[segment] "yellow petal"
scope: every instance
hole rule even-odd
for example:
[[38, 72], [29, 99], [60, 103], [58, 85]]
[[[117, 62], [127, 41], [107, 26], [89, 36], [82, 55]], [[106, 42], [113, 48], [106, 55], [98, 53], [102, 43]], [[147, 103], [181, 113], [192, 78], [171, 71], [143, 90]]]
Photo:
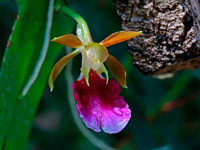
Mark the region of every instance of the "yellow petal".
[[100, 44], [105, 47], [107, 47], [115, 44], [120, 43], [122, 42], [130, 39], [141, 34], [142, 33], [141, 31], [137, 32], [131, 31], [119, 31], [121, 32], [117, 32], [112, 34], [103, 40]]
[[100, 67], [96, 72], [99, 74], [103, 73], [104, 72], [106, 76], [106, 84], [108, 84], [109, 79], [108, 72], [106, 68], [103, 63], [102, 63]]
[[116, 58], [111, 55], [109, 55], [107, 61], [106, 59], [106, 64], [110, 70], [111, 72], [116, 78], [118, 80], [122, 87], [127, 88], [126, 83], [126, 74], [125, 70], [123, 66]]
[[85, 79], [87, 85], [90, 86], [89, 81], [89, 77], [90, 67], [88, 66], [84, 66], [86, 65], [82, 66], [81, 71]]
[[54, 86], [54, 82], [57, 77], [64, 67], [69, 61], [71, 59], [79, 53], [79, 50], [75, 50], [77, 51], [74, 51], [71, 53], [67, 55], [62, 58], [56, 63], [51, 71], [48, 82], [51, 92], [52, 91]]
[[101, 67], [96, 71], [99, 75], [100, 74], [104, 72]]
[[82, 64], [81, 71], [85, 79], [87, 85], [89, 86], [89, 78], [90, 64], [90, 60], [87, 58], [85, 50], [83, 50], [82, 52], [81, 50], [82, 58]]
[[51, 41], [58, 43], [62, 45], [74, 48], [76, 48], [82, 45], [83, 45], [81, 41], [76, 35], [70, 34], [65, 34], [65, 35], [58, 37], [56, 37], [52, 40]]

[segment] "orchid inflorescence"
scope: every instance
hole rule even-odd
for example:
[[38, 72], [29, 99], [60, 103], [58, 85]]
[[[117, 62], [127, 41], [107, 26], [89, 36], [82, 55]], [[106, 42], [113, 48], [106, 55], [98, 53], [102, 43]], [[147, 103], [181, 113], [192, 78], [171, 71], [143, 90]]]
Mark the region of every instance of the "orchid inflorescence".
[[[124, 68], [120, 62], [114, 57], [108, 53], [107, 47], [130, 39], [136, 36], [141, 34], [141, 31], [137, 32], [131, 31], [122, 31], [114, 33], [109, 36], [99, 43], [93, 41], [87, 24], [84, 19], [75, 12], [67, 7], [63, 7], [59, 10], [69, 15], [73, 18], [78, 22], [76, 33], [78, 35], [70, 34], [66, 34], [59, 37], [55, 37], [52, 41], [75, 49], [74, 51], [60, 59], [54, 66], [49, 77], [49, 85], [52, 92], [55, 80], [66, 64], [75, 56], [81, 53], [82, 57], [81, 76], [80, 80], [75, 81], [72, 86], [74, 92], [74, 96], [77, 103], [77, 109], [80, 116], [83, 120], [87, 127], [99, 132], [101, 131], [100, 127], [107, 133], [116, 133], [120, 131], [125, 127], [129, 120], [131, 116], [131, 112], [129, 108], [128, 109], [128, 104], [124, 101], [123, 97], [119, 96], [121, 90], [118, 82], [121, 84], [122, 87], [126, 87], [126, 73]], [[108, 72], [105, 66], [104, 67], [104, 62], [115, 77], [119, 81], [117, 82], [113, 79], [109, 79]], [[102, 78], [101, 73], [105, 73], [106, 79]]]

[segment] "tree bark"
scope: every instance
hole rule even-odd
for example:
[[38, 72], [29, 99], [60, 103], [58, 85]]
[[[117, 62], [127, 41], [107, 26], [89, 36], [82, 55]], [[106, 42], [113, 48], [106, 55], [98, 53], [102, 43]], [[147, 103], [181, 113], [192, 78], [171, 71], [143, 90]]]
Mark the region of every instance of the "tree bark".
[[117, 12], [121, 19], [121, 23], [123, 30], [131, 30], [138, 31], [142, 30], [143, 34], [133, 39], [128, 41], [129, 51], [132, 57], [132, 62], [143, 74], [148, 75], [156, 75], [168, 73], [175, 73], [176, 71], [188, 69], [191, 70], [200, 67], [200, 1], [196, 0], [115, 0], [116, 4]]

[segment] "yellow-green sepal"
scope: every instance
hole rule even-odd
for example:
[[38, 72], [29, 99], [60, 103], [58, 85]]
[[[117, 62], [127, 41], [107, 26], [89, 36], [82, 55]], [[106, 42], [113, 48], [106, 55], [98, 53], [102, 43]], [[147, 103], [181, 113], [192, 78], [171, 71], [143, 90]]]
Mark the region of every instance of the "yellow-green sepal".
[[87, 85], [90, 86], [89, 81], [89, 75], [90, 67], [88, 66], [82, 66], [81, 71], [85, 79]]
[[108, 84], [109, 78], [108, 72], [106, 68], [103, 63], [102, 63], [100, 67], [96, 72], [100, 74], [103, 73], [105, 73], [106, 77], [106, 84]]

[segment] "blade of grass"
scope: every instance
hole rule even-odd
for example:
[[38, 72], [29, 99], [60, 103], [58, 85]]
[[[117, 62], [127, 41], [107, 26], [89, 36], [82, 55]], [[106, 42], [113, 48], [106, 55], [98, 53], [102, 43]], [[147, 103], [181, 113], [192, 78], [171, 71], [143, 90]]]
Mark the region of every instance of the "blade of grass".
[[[33, 70], [33, 67], [38, 59], [42, 45], [43, 41], [44, 33], [46, 22], [47, 8], [48, 4], [48, 0], [41, 1], [39, 0], [30, 0], [25, 2], [13, 29], [13, 34], [10, 39], [11, 45], [6, 51], [2, 64], [2, 68], [0, 74], [0, 116], [0, 148], [5, 142], [5, 149], [8, 150], [23, 150], [31, 127], [32, 121], [34, 116], [41, 96], [47, 81], [48, 76], [52, 66], [62, 47], [57, 44], [51, 43], [48, 50], [46, 58], [44, 62], [37, 78], [28, 92], [27, 95], [20, 100], [18, 98], [21, 91]], [[51, 38], [67, 33], [72, 32], [73, 25], [72, 24], [72, 20], [67, 17], [55, 14], [52, 30]]]
[[46, 30], [45, 33], [43, 45], [40, 53], [39, 59], [38, 59], [32, 74], [31, 75], [28, 81], [22, 91], [22, 93], [20, 97], [23, 96], [25, 96], [37, 78], [41, 68], [46, 56], [49, 44], [50, 38], [50, 34], [52, 23], [54, 7], [54, 0], [50, 0], [49, 3], [47, 18]]
[[[0, 128], [0, 147], [2, 147], [6, 133], [9, 127], [9, 123], [11, 119], [15, 107], [17, 103], [17, 98], [22, 87], [25, 79], [27, 75], [29, 70], [28, 66], [30, 63], [35, 51], [40, 47], [40, 43], [39, 39], [42, 34], [41, 29], [43, 28], [44, 22], [43, 17], [45, 17], [46, 7], [47, 0], [40, 2], [31, 0], [33, 1], [27, 1], [23, 8], [22, 8], [20, 12], [13, 28], [13, 32], [9, 39], [9, 45], [5, 52], [2, 64], [0, 75], [0, 107], [0, 123], [1, 121]], [[37, 6], [37, 9], [33, 8]], [[35, 15], [29, 15], [33, 13]]]

